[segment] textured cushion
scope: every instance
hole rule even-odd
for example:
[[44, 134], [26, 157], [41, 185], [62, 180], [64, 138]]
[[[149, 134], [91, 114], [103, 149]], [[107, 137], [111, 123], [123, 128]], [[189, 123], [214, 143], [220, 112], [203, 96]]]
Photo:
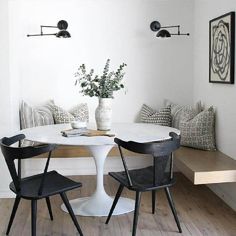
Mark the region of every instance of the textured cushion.
[[56, 124], [69, 123], [76, 120], [83, 121], [88, 121], [89, 119], [88, 108], [86, 103], [81, 103], [69, 111], [67, 111], [60, 107], [56, 105], [53, 106], [52, 109], [54, 119]]
[[[20, 107], [20, 123], [21, 129], [24, 129], [38, 126], [49, 125], [54, 124], [53, 114], [52, 116], [51, 108], [54, 104], [53, 100], [49, 100], [48, 102], [41, 106], [34, 107], [30, 106], [24, 101], [21, 102]], [[23, 140], [25, 141], [22, 142], [22, 146], [28, 146], [37, 145], [37, 143]]]
[[170, 106], [168, 106], [157, 111], [153, 109], [145, 104], [143, 104], [143, 105], [140, 112], [140, 121], [146, 123], [152, 123], [164, 126], [171, 126], [171, 110]]
[[182, 105], [176, 104], [166, 99], [164, 101], [164, 106], [171, 106], [172, 123], [172, 127], [179, 129], [179, 125], [180, 125], [181, 118], [186, 112], [190, 112], [195, 114], [196, 115], [203, 110], [203, 108], [200, 101], [195, 104], [195, 106], [186, 105]]
[[180, 126], [179, 128], [181, 132], [181, 145], [205, 150], [216, 150], [215, 139], [215, 113], [213, 107], [210, 107], [210, 108], [201, 112], [196, 115], [193, 111], [189, 111], [184, 113], [181, 119]]
[[75, 117], [75, 120], [86, 121], [88, 122], [89, 120], [89, 116], [88, 107], [86, 103], [81, 103], [71, 109], [70, 110], [69, 112]]
[[29, 106], [26, 102], [22, 101], [20, 107], [20, 121], [21, 129], [29, 128], [37, 126], [40, 126], [54, 124], [54, 121], [53, 116], [50, 110], [50, 106], [51, 106], [55, 103], [51, 100], [44, 105], [35, 107], [33, 107]]

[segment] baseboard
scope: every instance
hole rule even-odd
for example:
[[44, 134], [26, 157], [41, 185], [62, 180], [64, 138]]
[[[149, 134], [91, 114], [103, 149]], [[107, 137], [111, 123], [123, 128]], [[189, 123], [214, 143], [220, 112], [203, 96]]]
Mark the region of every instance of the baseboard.
[[236, 203], [235, 199], [234, 199], [225, 191], [220, 187], [220, 184], [216, 184], [212, 185], [206, 185], [219, 197], [230, 207], [235, 211], [236, 211]]
[[0, 198], [14, 198], [15, 196], [15, 194], [11, 191], [8, 189], [4, 190], [1, 190], [0, 193]]

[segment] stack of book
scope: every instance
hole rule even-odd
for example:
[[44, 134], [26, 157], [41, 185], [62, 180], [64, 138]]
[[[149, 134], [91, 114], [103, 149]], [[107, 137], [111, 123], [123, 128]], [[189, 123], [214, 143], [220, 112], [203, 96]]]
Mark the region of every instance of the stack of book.
[[61, 131], [62, 135], [62, 136], [67, 137], [73, 137], [85, 135], [89, 133], [89, 130], [86, 128], [79, 128], [77, 129], [72, 129]]
[[107, 131], [103, 131], [93, 130], [85, 128], [80, 128], [78, 129], [72, 129], [61, 131], [62, 135], [62, 136], [66, 137], [70, 137], [85, 136], [91, 137], [96, 136], [104, 136], [113, 137], [116, 135], [112, 134], [108, 134]]

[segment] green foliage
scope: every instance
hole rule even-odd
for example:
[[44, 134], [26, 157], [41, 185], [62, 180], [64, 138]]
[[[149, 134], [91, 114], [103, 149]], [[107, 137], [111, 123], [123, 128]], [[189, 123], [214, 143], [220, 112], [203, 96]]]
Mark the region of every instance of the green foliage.
[[127, 65], [124, 63], [120, 65], [116, 72], [112, 71], [110, 73], [109, 69], [110, 63], [110, 59], [107, 59], [105, 66], [103, 70], [103, 74], [101, 75], [102, 76], [94, 75], [94, 71], [92, 68], [89, 73], [87, 73], [86, 66], [83, 64], [79, 66], [78, 70], [75, 75], [76, 79], [75, 85], [80, 85], [81, 89], [80, 92], [84, 95], [86, 95], [92, 97], [94, 96], [104, 98], [113, 98], [113, 92], [124, 88], [124, 83], [123, 85], [122, 80], [125, 74], [124, 69]]

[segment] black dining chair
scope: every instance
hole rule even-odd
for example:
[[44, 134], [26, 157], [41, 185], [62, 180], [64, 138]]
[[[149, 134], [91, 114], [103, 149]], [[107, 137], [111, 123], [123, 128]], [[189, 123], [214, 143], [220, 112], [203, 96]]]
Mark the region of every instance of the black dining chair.
[[[108, 174], [120, 183], [120, 184], [108, 216], [106, 222], [108, 224], [114, 210], [124, 188], [125, 187], [132, 191], [136, 192], [135, 206], [133, 224], [132, 236], [136, 236], [136, 231], [138, 219], [141, 196], [141, 192], [152, 191], [152, 213], [155, 213], [156, 190], [164, 188], [167, 198], [169, 204], [175, 219], [179, 232], [182, 233], [181, 227], [178, 218], [175, 208], [171, 193], [169, 189], [175, 182], [173, 174], [173, 151], [177, 150], [180, 146], [180, 136], [175, 133], [171, 132], [169, 133], [170, 139], [164, 141], [160, 141], [145, 143], [139, 143], [131, 141], [127, 142], [121, 140], [117, 138], [113, 139], [118, 146], [120, 153], [124, 168], [124, 171], [120, 172], [111, 172]], [[151, 166], [139, 169], [131, 170], [128, 169], [125, 158], [122, 151], [122, 148], [136, 153], [145, 154], [149, 154], [153, 156], [153, 165]]]
[[[20, 143], [26, 136], [22, 134], [20, 134], [9, 138], [5, 137], [0, 140], [0, 146], [13, 181], [10, 184], [10, 190], [14, 192], [16, 196], [6, 233], [8, 235], [10, 231], [18, 206], [20, 202], [21, 198], [31, 200], [31, 224], [32, 236], [36, 236], [36, 227], [37, 205], [37, 200], [45, 198], [51, 220], [53, 220], [53, 216], [49, 197], [58, 194], [60, 194], [61, 197], [73, 221], [73, 222], [79, 233], [82, 236], [83, 234], [79, 225], [66, 195], [66, 192], [73, 189], [81, 187], [82, 185], [81, 183], [73, 181], [61, 175], [54, 170], [52, 171], [48, 171], [48, 168], [52, 151], [57, 147], [53, 144], [42, 145], [38, 146], [20, 147]], [[49, 153], [43, 173], [23, 178], [21, 178], [20, 164], [22, 159], [31, 158], [45, 153]], [[14, 161], [18, 159], [18, 172], [17, 170]], [[18, 147], [10, 146], [17, 143], [18, 141], [19, 143]]]

